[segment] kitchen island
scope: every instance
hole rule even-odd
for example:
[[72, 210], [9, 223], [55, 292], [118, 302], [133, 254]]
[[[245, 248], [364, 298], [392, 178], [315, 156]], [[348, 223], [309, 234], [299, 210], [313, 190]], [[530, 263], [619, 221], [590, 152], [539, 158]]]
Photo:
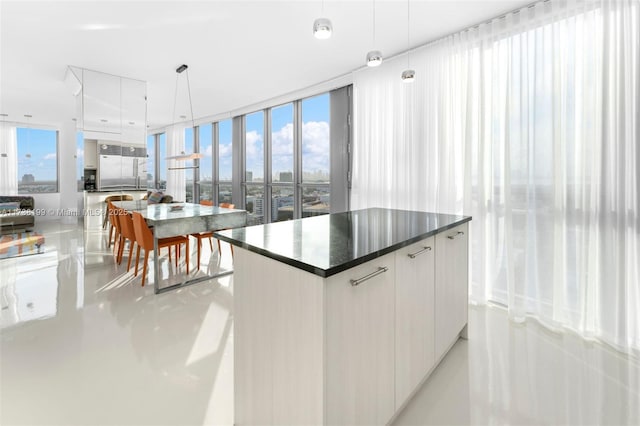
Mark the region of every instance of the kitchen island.
[[466, 337], [468, 294], [468, 222], [471, 217], [375, 208], [216, 232], [217, 237], [236, 246], [234, 262], [234, 338], [235, 424], [387, 424], [398, 414], [460, 336]]

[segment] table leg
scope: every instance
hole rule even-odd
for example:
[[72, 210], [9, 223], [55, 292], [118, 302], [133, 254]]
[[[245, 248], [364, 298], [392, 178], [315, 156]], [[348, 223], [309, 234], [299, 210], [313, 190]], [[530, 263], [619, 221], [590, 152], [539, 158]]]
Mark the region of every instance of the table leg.
[[154, 239], [153, 237], [154, 243], [154, 293], [157, 294], [160, 292], [159, 286], [160, 274], [160, 270], [158, 258], [159, 258], [159, 254], [158, 239], [154, 232]]

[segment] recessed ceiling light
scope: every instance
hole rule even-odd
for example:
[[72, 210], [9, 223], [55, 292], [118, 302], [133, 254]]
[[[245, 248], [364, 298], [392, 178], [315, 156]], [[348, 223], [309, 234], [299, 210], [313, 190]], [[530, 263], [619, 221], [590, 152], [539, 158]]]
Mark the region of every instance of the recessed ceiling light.
[[327, 39], [331, 37], [332, 33], [332, 24], [330, 20], [326, 18], [319, 18], [314, 21], [313, 30], [314, 37], [318, 39]]
[[80, 26], [80, 29], [85, 30], [94, 31], [105, 30], [114, 29], [118, 29], [122, 27], [121, 25], [105, 24], [94, 23], [90, 24], [85, 24]]
[[4, 117], [8, 117], [9, 115], [5, 113], [0, 113], [0, 116]]
[[106, 119], [100, 119], [101, 122], [106, 123], [109, 121]]
[[32, 118], [32, 115], [29, 114], [25, 114], [24, 117], [27, 118]]

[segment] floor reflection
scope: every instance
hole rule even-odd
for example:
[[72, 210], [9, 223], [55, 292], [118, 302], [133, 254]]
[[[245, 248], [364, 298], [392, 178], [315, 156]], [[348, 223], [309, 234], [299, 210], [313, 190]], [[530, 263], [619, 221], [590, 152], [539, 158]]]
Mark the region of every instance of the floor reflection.
[[[0, 260], [2, 327], [0, 346], [0, 424], [164, 424], [233, 424], [233, 275], [154, 296], [152, 285], [140, 286], [140, 277], [126, 272], [126, 261], [117, 266], [101, 232], [86, 236], [80, 227], [48, 223], [41, 229], [46, 237], [46, 254]], [[470, 307], [469, 341], [459, 341], [395, 421], [397, 425], [458, 424], [640, 424], [640, 368], [638, 361], [595, 343], [590, 343], [573, 334], [553, 334], [532, 321], [517, 325], [510, 323], [505, 312], [498, 308]], [[203, 264], [199, 274], [233, 266], [228, 244], [224, 244], [221, 257], [204, 243]]]
[[456, 424], [564, 424], [569, 425], [600, 424], [633, 425], [640, 424], [640, 365], [638, 361], [600, 344], [588, 342], [571, 333], [554, 334], [533, 321], [518, 325], [511, 323], [502, 309], [494, 307], [472, 307], [470, 311], [469, 341], [459, 340], [448, 355], [396, 421], [395, 425]]

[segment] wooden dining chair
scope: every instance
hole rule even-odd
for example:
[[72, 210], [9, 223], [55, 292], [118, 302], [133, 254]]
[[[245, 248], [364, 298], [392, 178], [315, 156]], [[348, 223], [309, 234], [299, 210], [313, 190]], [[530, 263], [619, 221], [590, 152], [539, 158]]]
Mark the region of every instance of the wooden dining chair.
[[130, 269], [133, 252], [133, 249], [136, 242], [132, 219], [129, 213], [120, 207], [115, 210], [116, 218], [120, 225], [120, 240], [117, 258], [117, 263], [121, 264], [124, 251], [125, 243], [129, 241], [129, 251], [127, 269], [127, 273]]
[[119, 240], [119, 224], [116, 223], [115, 206], [109, 201], [107, 204], [107, 214], [109, 225], [108, 248], [114, 243], [114, 250], [116, 242]]
[[[136, 257], [136, 262], [134, 276], [138, 275], [138, 266], [140, 254], [140, 248], [145, 249], [142, 279], [142, 284], [143, 287], [146, 279], [149, 253], [154, 249], [153, 235], [141, 213], [133, 212], [132, 217], [134, 232], [136, 239], [137, 246]], [[189, 240], [188, 236], [175, 236], [177, 237], [162, 238], [158, 240], [158, 250], [166, 246], [171, 253], [171, 246], [176, 246], [176, 266], [177, 268], [180, 249], [180, 245], [186, 243], [186, 273], [189, 274]]]
[[[104, 201], [107, 205], [107, 209], [109, 208], [109, 204], [114, 201], [133, 201], [133, 196], [128, 194], [123, 194], [125, 195], [115, 195], [107, 196]], [[105, 229], [108, 222], [108, 214], [106, 215], [104, 216], [103, 223], [103, 229]], [[108, 209], [107, 212], [108, 213]]]
[[[234, 209], [235, 207], [235, 205], [230, 203], [220, 203], [219, 205], [220, 207], [225, 208]], [[218, 248], [218, 250], [221, 254], [221, 244], [219, 239], [215, 239], [217, 240]], [[231, 243], [230, 246], [232, 257], [234, 256], [233, 246]]]
[[[197, 243], [197, 268], [200, 269], [201, 247], [203, 239], [207, 238], [209, 241], [211, 251], [213, 251], [212, 241], [213, 235], [213, 231], [209, 231], [205, 232], [197, 233], [190, 235], [198, 240]], [[223, 208], [235, 208], [234, 204], [225, 203], [221, 203], [219, 206]], [[202, 205], [209, 206], [213, 206], [213, 201], [203, 200], [199, 203]], [[218, 250], [221, 254], [220, 248], [221, 248], [219, 239], [217, 240], [218, 244]], [[233, 254], [233, 247], [232, 250], [232, 256]]]

